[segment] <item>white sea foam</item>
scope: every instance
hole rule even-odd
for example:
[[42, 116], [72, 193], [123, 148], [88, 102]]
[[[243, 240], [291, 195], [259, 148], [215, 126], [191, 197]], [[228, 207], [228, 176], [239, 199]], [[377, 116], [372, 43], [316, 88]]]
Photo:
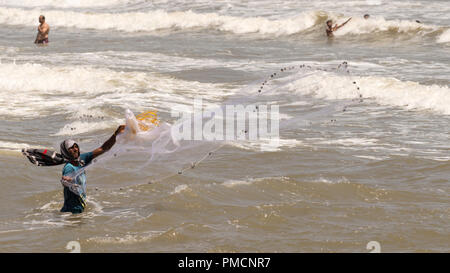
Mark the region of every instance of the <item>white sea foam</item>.
[[[338, 30], [334, 32], [335, 36], [341, 36], [351, 34], [372, 34], [375, 32], [382, 32], [405, 33], [415, 33], [419, 31], [423, 31], [426, 33], [437, 29], [440, 27], [436, 26], [423, 24], [408, 20], [387, 20], [382, 17], [374, 17], [366, 19], [355, 17], [343, 27]], [[338, 23], [340, 23], [344, 19], [340, 19]]]
[[69, 11], [50, 10], [44, 11], [38, 9], [28, 10], [13, 8], [0, 8], [0, 23], [11, 25], [24, 25], [33, 26], [37, 25], [37, 18], [44, 13], [51, 25], [57, 27], [69, 27], [85, 29], [97, 29], [101, 30], [112, 29], [128, 32], [148, 31], [152, 31], [164, 29], [175, 29], [210, 28], [222, 31], [232, 32], [238, 34], [253, 33], [283, 35], [287, 35], [298, 33], [314, 26], [319, 18], [325, 15], [323, 12], [305, 12], [295, 17], [279, 20], [272, 20], [262, 17], [241, 17], [225, 16], [214, 13], [196, 13], [191, 11], [177, 12], [168, 12], [161, 10], [142, 12], [108, 13], [85, 13]]
[[437, 42], [440, 43], [450, 43], [450, 29], [445, 30], [437, 39]]
[[[29, 148], [31, 147], [30, 144], [18, 142], [0, 141], [0, 150], [7, 150], [12, 151], [19, 152], [23, 149], [21, 148]], [[33, 148], [40, 149], [44, 149], [44, 147], [37, 145], [33, 145], [32, 144]]]
[[350, 182], [347, 178], [343, 177], [339, 179], [328, 179], [321, 176], [320, 178], [312, 182], [330, 184], [349, 184]]
[[[312, 28], [322, 26], [327, 18], [339, 23], [348, 17], [334, 13], [314, 10], [302, 12], [298, 14], [278, 19], [270, 19], [262, 16], [244, 17], [222, 15], [215, 13], [198, 13], [191, 11], [182, 11], [170, 12], [163, 10], [154, 10], [139, 12], [105, 13], [64, 11], [60, 10], [42, 10], [38, 9], [28, 10], [16, 8], [0, 8], [0, 24], [15, 25], [37, 26], [37, 19], [40, 14], [45, 14], [52, 26], [85, 29], [105, 30], [109, 29], [127, 32], [148, 32], [166, 29], [182, 30], [195, 29], [211, 29], [238, 34], [256, 33], [266, 35], [280, 36], [296, 34]], [[378, 32], [391, 32], [398, 33], [421, 32], [425, 34], [439, 29], [439, 26], [418, 23], [413, 20], [387, 20], [381, 16], [373, 17], [368, 20], [355, 16], [346, 26], [335, 32], [336, 36], [351, 34], [362, 34]]]
[[138, 233], [134, 233], [128, 232], [127, 234], [119, 236], [111, 236], [107, 235], [102, 237], [93, 237], [86, 240], [89, 242], [91, 242], [107, 244], [132, 244], [141, 242], [145, 242], [154, 238], [157, 237], [165, 232], [166, 231], [149, 231], [147, 232]]
[[[47, 66], [36, 64], [20, 64], [0, 63], [0, 115], [23, 117], [33, 117], [54, 114], [65, 114], [70, 113], [74, 117], [78, 118], [84, 115], [96, 115], [102, 112], [97, 109], [105, 104], [118, 105], [136, 110], [152, 108], [169, 110], [180, 102], [198, 95], [202, 95], [204, 99], [204, 104], [208, 106], [208, 100], [213, 100], [228, 94], [220, 85], [180, 80], [165, 76], [140, 72], [119, 72], [108, 69], [93, 68], [89, 66]], [[20, 95], [11, 97], [11, 93]]]
[[374, 156], [362, 155], [354, 155], [354, 157], [362, 158], [364, 159], [368, 159], [376, 161], [384, 160], [390, 158], [388, 157], [378, 157]]
[[[300, 77], [288, 85], [287, 91], [303, 95], [314, 95], [319, 98], [332, 99], [352, 99], [359, 98], [359, 93], [364, 98], [371, 98], [380, 104], [385, 105], [404, 107], [408, 109], [429, 110], [442, 114], [450, 115], [450, 90], [448, 86], [428, 85], [422, 85], [418, 83], [410, 81], [402, 81], [389, 77], [348, 77], [325, 72], [318, 72], [304, 77]], [[361, 90], [357, 90], [352, 82], [355, 81]]]
[[[254, 71], [258, 71], [271, 67], [278, 68], [279, 64], [269, 63], [263, 61], [244, 59], [233, 61], [208, 58], [191, 58], [187, 57], [162, 54], [153, 52], [117, 51], [100, 51], [96, 52], [74, 53], [48, 53], [45, 61], [55, 65], [65, 64], [65, 66], [74, 65], [79, 65], [94, 64], [97, 66], [121, 69], [157, 69], [158, 71], [171, 72], [193, 69], [228, 68], [235, 70]], [[11, 62], [21, 63], [25, 61], [38, 63], [43, 60], [41, 55], [13, 55], [18, 49], [11, 47], [0, 47], [0, 62]]]
[[189, 188], [186, 184], [182, 184], [184, 185], [178, 185], [171, 194], [176, 194], [186, 190]]
[[0, 4], [7, 6], [33, 7], [51, 6], [52, 7], [61, 7], [65, 8], [72, 7], [96, 7], [111, 6], [119, 4], [126, 1], [120, 0], [41, 0], [37, 1], [33, 0], [19, 0], [21, 1], [13, 0], [1, 0]]
[[336, 145], [349, 146], [369, 146], [376, 145], [378, 141], [377, 139], [356, 138], [355, 138], [348, 138], [344, 139], [326, 140], [318, 142], [318, 144]]
[[60, 205], [61, 206], [60, 202], [54, 201], [50, 201], [50, 202], [45, 204], [39, 208], [40, 212], [52, 212], [56, 209], [59, 209]]
[[282, 181], [288, 178], [284, 177], [263, 177], [261, 178], [250, 178], [243, 180], [228, 180], [222, 183], [221, 185], [229, 188], [237, 186], [250, 185], [256, 182], [256, 183], [268, 180], [273, 180]]
[[247, 150], [259, 151], [272, 152], [280, 151], [284, 148], [294, 148], [303, 145], [303, 142], [297, 139], [282, 139], [284, 138], [275, 139], [276, 142], [273, 142], [274, 140], [266, 138], [260, 138], [253, 141], [236, 141], [228, 143], [231, 146], [236, 147], [240, 149]]
[[228, 180], [230, 181], [225, 181], [222, 185], [226, 187], [233, 187], [239, 185], [249, 185], [253, 183], [255, 181], [237, 180]]

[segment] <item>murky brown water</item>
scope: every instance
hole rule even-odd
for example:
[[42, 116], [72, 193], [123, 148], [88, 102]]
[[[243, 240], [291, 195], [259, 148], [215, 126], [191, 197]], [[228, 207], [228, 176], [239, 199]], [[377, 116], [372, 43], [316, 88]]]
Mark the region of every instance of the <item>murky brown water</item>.
[[[83, 6], [46, 3], [49, 24], [53, 26], [49, 47], [35, 47], [31, 42], [35, 27], [27, 18], [39, 11], [13, 2], [0, 7], [0, 37], [0, 59], [0, 252], [68, 252], [67, 245], [70, 241], [79, 241], [82, 252], [370, 252], [366, 247], [370, 241], [379, 242], [382, 252], [448, 252], [450, 243], [449, 152], [450, 113], [449, 42], [445, 43], [450, 22], [446, 1], [416, 1], [407, 7], [398, 0], [373, 6], [333, 2], [333, 11], [323, 11], [323, 6], [310, 1], [285, 1], [280, 5], [288, 8], [270, 12], [271, 3], [264, 1], [244, 4], [229, 0], [226, 4], [176, 1], [164, 5], [134, 0], [132, 6], [105, 0]], [[59, 213], [63, 203], [63, 191], [59, 181], [62, 167], [39, 167], [31, 165], [20, 153], [22, 147], [56, 147], [65, 138], [75, 138], [85, 153], [102, 144], [124, 120], [125, 108], [137, 113], [157, 109], [162, 121], [173, 123], [170, 111], [177, 105], [191, 105], [194, 97], [200, 97], [207, 103], [226, 104], [230, 103], [278, 105], [280, 110], [280, 146], [275, 149], [261, 149], [264, 141], [231, 141], [194, 169], [177, 176], [176, 163], [163, 158], [146, 165], [148, 159], [139, 155], [117, 158], [95, 165], [87, 171], [88, 209], [80, 215]], [[339, 21], [349, 16], [356, 18], [346, 31], [327, 41], [322, 32], [323, 21], [329, 17]], [[151, 18], [158, 16], [157, 9], [164, 9], [169, 15], [156, 28], [153, 21], [145, 21], [131, 30], [123, 28], [135, 15], [136, 8]], [[174, 156], [185, 164], [202, 157], [200, 150], [192, 148]], [[93, 17], [76, 27], [64, 20], [72, 11], [83, 17], [87, 10]], [[373, 21], [363, 21], [357, 18], [367, 8], [371, 8]], [[348, 61], [350, 73], [332, 71], [343, 61]], [[175, 174], [168, 179], [151, 183], [157, 175]], [[293, 14], [298, 5], [304, 5], [307, 14]], [[123, 14], [113, 21], [105, 12]], [[181, 15], [194, 25], [177, 21]], [[279, 69], [292, 66], [296, 68], [286, 72]], [[424, 21], [421, 26], [414, 22], [417, 17]], [[263, 92], [257, 93], [265, 80]], [[405, 18], [405, 8], [411, 18]]]

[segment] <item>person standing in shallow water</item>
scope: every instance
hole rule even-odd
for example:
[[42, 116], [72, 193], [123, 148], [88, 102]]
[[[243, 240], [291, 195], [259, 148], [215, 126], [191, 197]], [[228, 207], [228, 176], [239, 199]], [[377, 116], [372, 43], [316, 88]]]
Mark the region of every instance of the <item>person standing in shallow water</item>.
[[40, 25], [38, 27], [38, 32], [34, 43], [37, 44], [48, 44], [48, 36], [50, 29], [49, 25], [45, 22], [45, 17], [44, 15], [40, 15], [39, 17], [39, 21]]
[[347, 21], [340, 25], [338, 25], [336, 24], [333, 28], [333, 24], [332, 20], [328, 20], [326, 23], [327, 27], [326, 29], [326, 33], [328, 37], [333, 37], [333, 32], [337, 30], [349, 22], [352, 18], [350, 17]]
[[[61, 182], [64, 188], [63, 192], [64, 196], [64, 204], [60, 211], [63, 212], [72, 212], [73, 214], [82, 213], [86, 206], [86, 175], [82, 168], [91, 163], [93, 159], [99, 156], [112, 148], [116, 142], [116, 136], [123, 132], [125, 128], [125, 125], [120, 125], [113, 135], [100, 147], [90, 152], [81, 154], [78, 144], [74, 141], [69, 139], [62, 142], [60, 146], [62, 156], [68, 161], [65, 165], [62, 171], [62, 177]], [[79, 175], [78, 172], [82, 172]]]

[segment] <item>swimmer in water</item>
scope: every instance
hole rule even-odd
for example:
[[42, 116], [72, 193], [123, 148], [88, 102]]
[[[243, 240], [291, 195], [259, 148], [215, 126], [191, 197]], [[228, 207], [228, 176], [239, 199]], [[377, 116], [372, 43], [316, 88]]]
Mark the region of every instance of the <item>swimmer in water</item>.
[[38, 32], [34, 43], [37, 44], [48, 44], [48, 36], [50, 29], [49, 25], [45, 22], [45, 17], [44, 15], [40, 15], [39, 17], [39, 21], [40, 25], [38, 27]]
[[364, 19], [367, 19], [365, 20], [369, 19], [370, 15], [369, 14], [365, 14], [364, 17]]
[[333, 37], [333, 32], [337, 30], [349, 22], [352, 18], [350, 17], [349, 19], [342, 24], [341, 25], [337, 25], [337, 23], [333, 28], [333, 24], [332, 20], [329, 20], [325, 23], [327, 24], [326, 33], [328, 37]]

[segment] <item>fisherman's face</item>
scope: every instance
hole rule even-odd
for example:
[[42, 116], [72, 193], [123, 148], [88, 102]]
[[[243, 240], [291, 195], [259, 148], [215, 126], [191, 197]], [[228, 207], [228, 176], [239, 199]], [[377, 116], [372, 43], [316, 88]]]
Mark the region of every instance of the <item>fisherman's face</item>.
[[77, 144], [74, 144], [73, 146], [68, 149], [68, 151], [71, 155], [74, 158], [78, 158], [79, 156], [79, 148]]
[[41, 23], [41, 24], [45, 21], [41, 15], [39, 18], [39, 23]]
[[332, 21], [328, 21], [330, 22], [327, 22], [327, 26], [330, 27], [332, 26]]

